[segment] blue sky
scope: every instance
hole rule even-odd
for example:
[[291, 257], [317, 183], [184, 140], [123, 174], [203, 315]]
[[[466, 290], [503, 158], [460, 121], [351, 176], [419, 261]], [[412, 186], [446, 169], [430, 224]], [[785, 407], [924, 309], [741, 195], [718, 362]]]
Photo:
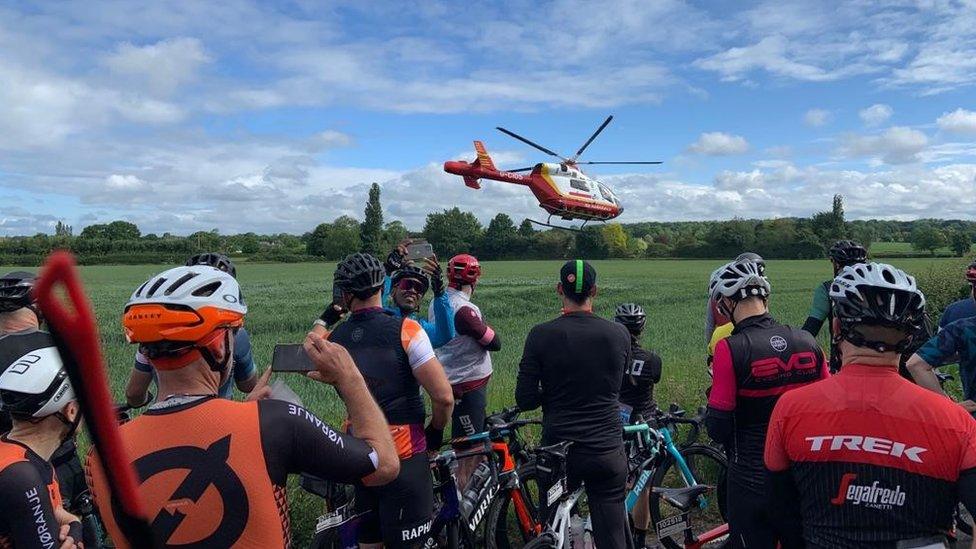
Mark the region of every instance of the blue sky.
[[849, 216], [864, 218], [976, 218], [976, 5], [971, 2], [646, 2], [638, 0], [468, 3], [454, 2], [159, 2], [150, 5], [97, 0], [78, 4], [0, 2], [0, 215], [0, 235], [51, 232], [59, 219], [76, 227], [121, 218], [136, 222], [146, 232], [241, 231], [300, 233], [343, 214], [361, 216], [368, 183], [380, 182], [387, 216], [419, 230], [427, 213], [458, 205], [486, 220], [501, 210], [517, 219], [541, 214], [527, 189], [489, 181], [476, 192], [440, 169], [444, 160], [473, 157], [471, 140], [482, 138], [500, 166], [529, 165], [542, 156], [494, 130], [499, 124], [570, 155], [608, 113], [616, 119], [586, 153], [590, 160], [663, 160], [663, 166], [602, 167], [593, 171], [616, 189], [627, 209], [620, 221], [712, 219], [806, 215], [827, 207], [834, 192], [846, 195]]

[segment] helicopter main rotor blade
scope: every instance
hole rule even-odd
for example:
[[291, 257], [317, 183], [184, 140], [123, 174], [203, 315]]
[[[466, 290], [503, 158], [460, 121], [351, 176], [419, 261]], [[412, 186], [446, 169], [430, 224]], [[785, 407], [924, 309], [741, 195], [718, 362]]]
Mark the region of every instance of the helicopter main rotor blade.
[[557, 153], [549, 149], [535, 143], [513, 132], [501, 127], [496, 127], [496, 129], [507, 135], [508, 135], [545, 153], [565, 161], [566, 159]]
[[653, 165], [662, 164], [662, 161], [588, 161], [584, 162], [578, 162], [575, 164], [596, 165], [609, 165], [613, 164], [618, 165]]
[[570, 160], [571, 162], [575, 162], [585, 150], [605, 128], [612, 120], [614, 116], [610, 115], [606, 119], [590, 137], [580, 148]]

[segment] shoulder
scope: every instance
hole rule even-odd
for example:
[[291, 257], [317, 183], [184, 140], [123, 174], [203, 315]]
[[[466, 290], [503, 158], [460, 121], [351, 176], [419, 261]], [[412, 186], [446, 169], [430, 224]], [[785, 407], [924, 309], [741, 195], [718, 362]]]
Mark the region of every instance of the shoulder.
[[817, 381], [795, 388], [784, 393], [780, 396], [775, 405], [776, 413], [782, 418], [819, 405], [825, 402], [823, 395], [830, 392], [833, 385], [831, 377], [823, 380]]
[[4, 470], [8, 467], [17, 463], [26, 462], [27, 458], [25, 449], [19, 445], [4, 441], [0, 441], [0, 471]]

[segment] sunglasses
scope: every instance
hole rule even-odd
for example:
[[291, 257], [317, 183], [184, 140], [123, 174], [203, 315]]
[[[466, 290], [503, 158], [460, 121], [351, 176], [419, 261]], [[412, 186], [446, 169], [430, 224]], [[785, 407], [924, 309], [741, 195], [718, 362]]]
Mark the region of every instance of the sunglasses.
[[412, 291], [418, 294], [422, 294], [426, 292], [427, 288], [427, 285], [420, 281], [408, 278], [405, 278], [398, 281], [396, 287], [402, 291]]

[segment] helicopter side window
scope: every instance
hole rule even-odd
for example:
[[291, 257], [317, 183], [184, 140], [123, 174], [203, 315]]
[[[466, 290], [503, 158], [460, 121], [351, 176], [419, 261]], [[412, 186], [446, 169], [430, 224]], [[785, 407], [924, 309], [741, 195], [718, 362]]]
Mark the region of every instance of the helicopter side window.
[[586, 192], [590, 191], [589, 187], [585, 181], [578, 179], [570, 179], [570, 186], [575, 189]]
[[610, 202], [617, 203], [616, 198], [610, 190], [602, 184], [598, 185], [601, 194], [604, 199]]

